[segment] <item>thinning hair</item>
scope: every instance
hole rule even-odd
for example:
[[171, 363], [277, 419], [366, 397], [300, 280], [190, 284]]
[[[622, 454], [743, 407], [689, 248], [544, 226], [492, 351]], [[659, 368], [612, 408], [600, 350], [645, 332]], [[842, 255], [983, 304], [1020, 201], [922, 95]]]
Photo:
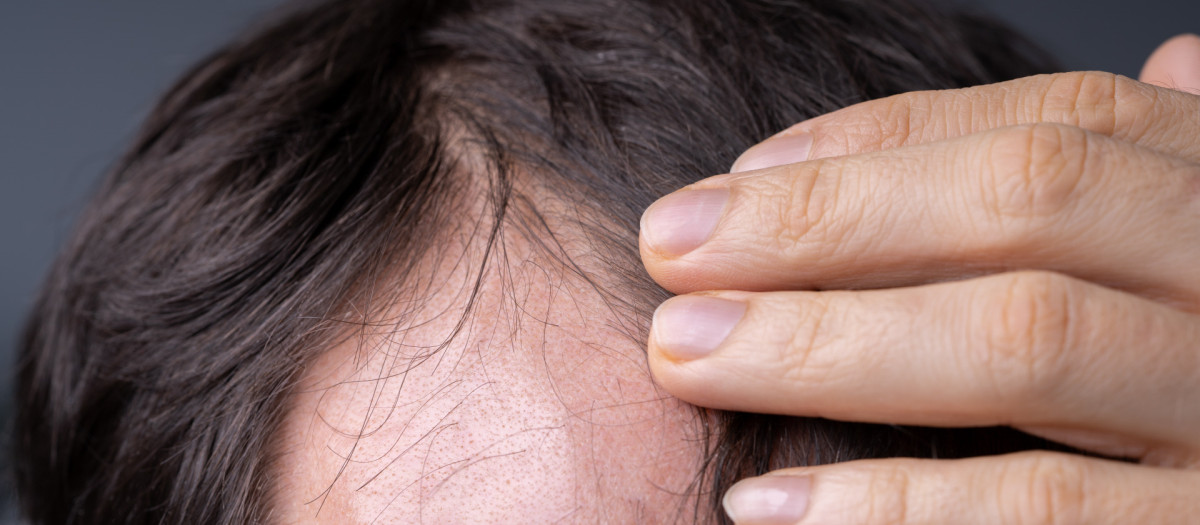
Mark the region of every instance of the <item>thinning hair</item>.
[[[474, 191], [486, 197], [477, 232], [491, 251], [502, 228], [523, 228], [589, 283], [630, 323], [629, 337], [643, 342], [650, 311], [668, 295], [642, 271], [636, 249], [638, 217], [656, 197], [726, 168], [742, 150], [788, 125], [860, 101], [913, 90], [961, 87], [1050, 71], [1054, 65], [1010, 30], [981, 18], [931, 8], [915, 0], [337, 0], [293, 7], [198, 63], [162, 98], [128, 152], [105, 178], [54, 265], [26, 327], [20, 355], [15, 457], [22, 510], [35, 523], [260, 523], [269, 521], [275, 458], [271, 446], [303, 368], [347, 333], [335, 317], [352, 305], [379, 305], [378, 275], [411, 275], [439, 236], [461, 220], [462, 200]], [[720, 412], [709, 419], [707, 459], [695, 480], [704, 514], [723, 521], [718, 496], [737, 479], [782, 467], [886, 456], [964, 456], [1040, 446], [1041, 442], [1005, 429], [940, 430]], [[558, 250], [538, 207], [547, 194], [567, 204], [602, 270], [586, 272]], [[463, 170], [455, 146], [464, 135], [487, 162], [485, 169]]]

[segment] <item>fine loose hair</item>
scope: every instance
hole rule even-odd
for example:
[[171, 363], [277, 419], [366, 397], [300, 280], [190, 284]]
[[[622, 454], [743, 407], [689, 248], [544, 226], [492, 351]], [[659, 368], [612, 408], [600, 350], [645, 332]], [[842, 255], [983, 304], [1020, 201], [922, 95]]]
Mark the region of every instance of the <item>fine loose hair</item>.
[[[487, 241], [477, 280], [508, 227], [526, 230], [630, 320], [628, 336], [642, 342], [652, 308], [668, 295], [641, 270], [636, 248], [638, 217], [655, 198], [704, 177], [724, 172], [742, 150], [792, 124], [854, 103], [907, 91], [977, 85], [1054, 70], [1051, 62], [1014, 33], [996, 23], [907, 0], [338, 0], [294, 6], [199, 62], [162, 98], [128, 151], [102, 182], [55, 263], [32, 312], [21, 343], [14, 452], [22, 513], [34, 523], [266, 523], [272, 521], [271, 495], [278, 459], [272, 445], [303, 369], [347, 333], [344, 311], [370, 311], [381, 303], [380, 275], [405, 280], [469, 207], [465, 195], [484, 195], [476, 236]], [[942, 430], [717, 412], [707, 420], [707, 457], [695, 481], [700, 515], [722, 521], [718, 498], [735, 480], [781, 467], [890, 456], [958, 457], [1041, 446], [1038, 440], [1004, 429]], [[584, 235], [603, 271], [587, 273], [556, 249], [539, 205], [550, 194]], [[462, 136], [487, 165], [463, 170]]]

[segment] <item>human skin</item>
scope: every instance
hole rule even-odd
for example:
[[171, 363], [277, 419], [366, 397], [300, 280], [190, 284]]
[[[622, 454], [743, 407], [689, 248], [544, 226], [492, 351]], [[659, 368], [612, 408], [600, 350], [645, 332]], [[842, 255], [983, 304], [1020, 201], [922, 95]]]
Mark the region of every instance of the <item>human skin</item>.
[[972, 89], [908, 94], [855, 106], [799, 124], [744, 153], [729, 174], [707, 179], [657, 201], [643, 217], [641, 251], [648, 270], [666, 289], [687, 295], [670, 299], [656, 313], [649, 346], [651, 368], [665, 389], [690, 402], [715, 408], [872, 422], [948, 426], [1009, 425], [1087, 450], [1134, 460], [1125, 462], [1044, 451], [952, 461], [903, 459], [873, 460], [780, 471], [736, 484], [726, 495], [726, 510], [740, 523], [1169, 523], [1200, 516], [1200, 264], [1200, 95], [1200, 38], [1183, 36], [1166, 43], [1148, 62], [1140, 82], [1102, 73], [1076, 73], [1034, 77]]
[[395, 292], [396, 302], [371, 323], [351, 330], [341, 344], [327, 351], [306, 373], [280, 434], [279, 484], [273, 488], [277, 523], [639, 523], [692, 522], [695, 502], [688, 489], [698, 469], [702, 448], [696, 410], [664, 393], [650, 379], [641, 342], [629, 335], [629, 319], [616, 315], [594, 289], [510, 231], [486, 270], [481, 291], [463, 329], [443, 348], [439, 348], [462, 318], [485, 248], [479, 238], [458, 243], [446, 242], [406, 282], [379, 285], [381, 298]]

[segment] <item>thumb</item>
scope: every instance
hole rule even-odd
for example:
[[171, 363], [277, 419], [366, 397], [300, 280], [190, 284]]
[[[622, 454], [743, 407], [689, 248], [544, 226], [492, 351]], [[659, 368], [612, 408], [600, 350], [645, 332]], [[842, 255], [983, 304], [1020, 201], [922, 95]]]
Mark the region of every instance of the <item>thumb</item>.
[[1160, 45], [1151, 55], [1143, 67], [1139, 79], [1143, 82], [1182, 91], [1200, 94], [1200, 35], [1184, 34], [1173, 38]]

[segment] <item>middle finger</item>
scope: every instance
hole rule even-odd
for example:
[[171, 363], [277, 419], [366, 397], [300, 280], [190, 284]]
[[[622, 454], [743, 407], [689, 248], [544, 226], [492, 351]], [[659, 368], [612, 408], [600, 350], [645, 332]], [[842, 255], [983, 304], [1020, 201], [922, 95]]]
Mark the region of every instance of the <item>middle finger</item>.
[[656, 202], [644, 215], [640, 248], [649, 273], [676, 294], [708, 289], [764, 290], [893, 287], [1016, 268], [1051, 270], [1152, 295], [1190, 300], [1200, 295], [1200, 266], [1193, 264], [1200, 252], [1200, 166], [1146, 148], [1068, 126], [1041, 124], [1008, 128], [885, 152], [815, 161], [698, 183]]

